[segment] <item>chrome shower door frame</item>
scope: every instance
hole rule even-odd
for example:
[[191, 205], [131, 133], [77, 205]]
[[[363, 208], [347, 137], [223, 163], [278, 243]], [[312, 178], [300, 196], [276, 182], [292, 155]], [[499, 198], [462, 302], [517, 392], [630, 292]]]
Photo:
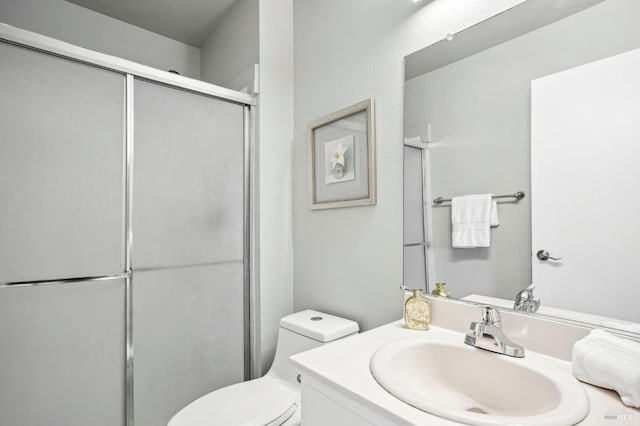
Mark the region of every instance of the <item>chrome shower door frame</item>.
[[68, 277], [59, 279], [12, 282], [0, 282], [0, 288], [52, 285], [62, 285], [68, 283], [104, 281], [125, 278], [125, 390], [125, 420], [127, 426], [134, 426], [134, 347], [133, 324], [133, 204], [134, 140], [134, 79], [139, 78], [174, 88], [208, 96], [223, 101], [243, 106], [243, 262], [244, 380], [252, 377], [252, 357], [255, 352], [252, 347], [256, 339], [252, 323], [256, 317], [254, 310], [258, 308], [254, 299], [257, 283], [253, 271], [255, 264], [252, 260], [254, 223], [258, 220], [253, 207], [254, 176], [251, 169], [253, 165], [253, 135], [255, 99], [250, 95], [152, 68], [126, 60], [92, 51], [57, 40], [0, 23], [0, 42], [6, 43], [115, 72], [125, 76], [124, 195], [124, 241], [125, 247], [124, 272], [116, 275], [83, 277]]

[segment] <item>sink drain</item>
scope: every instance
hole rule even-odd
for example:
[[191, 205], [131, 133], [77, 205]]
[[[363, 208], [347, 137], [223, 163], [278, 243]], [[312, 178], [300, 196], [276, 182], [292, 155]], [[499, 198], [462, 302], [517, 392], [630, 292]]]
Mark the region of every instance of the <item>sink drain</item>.
[[485, 411], [480, 408], [476, 407], [473, 407], [469, 408], [465, 411], [472, 412], [482, 414], [489, 414], [489, 413]]

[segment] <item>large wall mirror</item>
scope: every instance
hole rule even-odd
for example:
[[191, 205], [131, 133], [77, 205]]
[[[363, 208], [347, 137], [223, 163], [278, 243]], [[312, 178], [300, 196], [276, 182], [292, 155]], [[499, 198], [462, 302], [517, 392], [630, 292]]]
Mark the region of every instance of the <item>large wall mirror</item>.
[[[640, 65], [640, 3], [636, 0], [529, 0], [486, 21], [405, 57], [404, 129], [405, 287], [433, 290], [437, 282], [444, 282], [454, 298], [512, 308], [517, 295], [533, 283], [533, 301], [540, 299], [540, 306], [527, 305], [523, 310], [585, 323], [636, 335], [640, 334], [640, 277], [636, 265], [640, 264]], [[494, 212], [486, 194], [495, 196]], [[460, 238], [460, 229], [471, 233]]]

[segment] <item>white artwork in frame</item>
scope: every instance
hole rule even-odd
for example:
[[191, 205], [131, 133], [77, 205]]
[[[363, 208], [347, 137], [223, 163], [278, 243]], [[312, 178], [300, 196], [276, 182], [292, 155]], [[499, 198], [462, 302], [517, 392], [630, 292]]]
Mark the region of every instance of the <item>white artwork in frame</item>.
[[354, 136], [351, 135], [340, 138], [324, 143], [325, 153], [324, 159], [325, 163], [325, 184], [331, 184], [353, 180], [355, 179], [354, 142]]
[[373, 205], [376, 205], [376, 169], [374, 108], [373, 99], [369, 99], [314, 121], [309, 126], [309, 184], [310, 206], [312, 210]]

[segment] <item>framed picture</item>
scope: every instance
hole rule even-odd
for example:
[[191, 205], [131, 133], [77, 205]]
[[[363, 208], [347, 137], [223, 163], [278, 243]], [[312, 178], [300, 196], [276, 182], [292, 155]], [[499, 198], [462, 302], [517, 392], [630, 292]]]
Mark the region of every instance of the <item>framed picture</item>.
[[309, 180], [310, 202], [312, 210], [370, 205], [376, 204], [376, 179], [374, 105], [373, 100], [369, 99], [312, 122], [309, 126]]

